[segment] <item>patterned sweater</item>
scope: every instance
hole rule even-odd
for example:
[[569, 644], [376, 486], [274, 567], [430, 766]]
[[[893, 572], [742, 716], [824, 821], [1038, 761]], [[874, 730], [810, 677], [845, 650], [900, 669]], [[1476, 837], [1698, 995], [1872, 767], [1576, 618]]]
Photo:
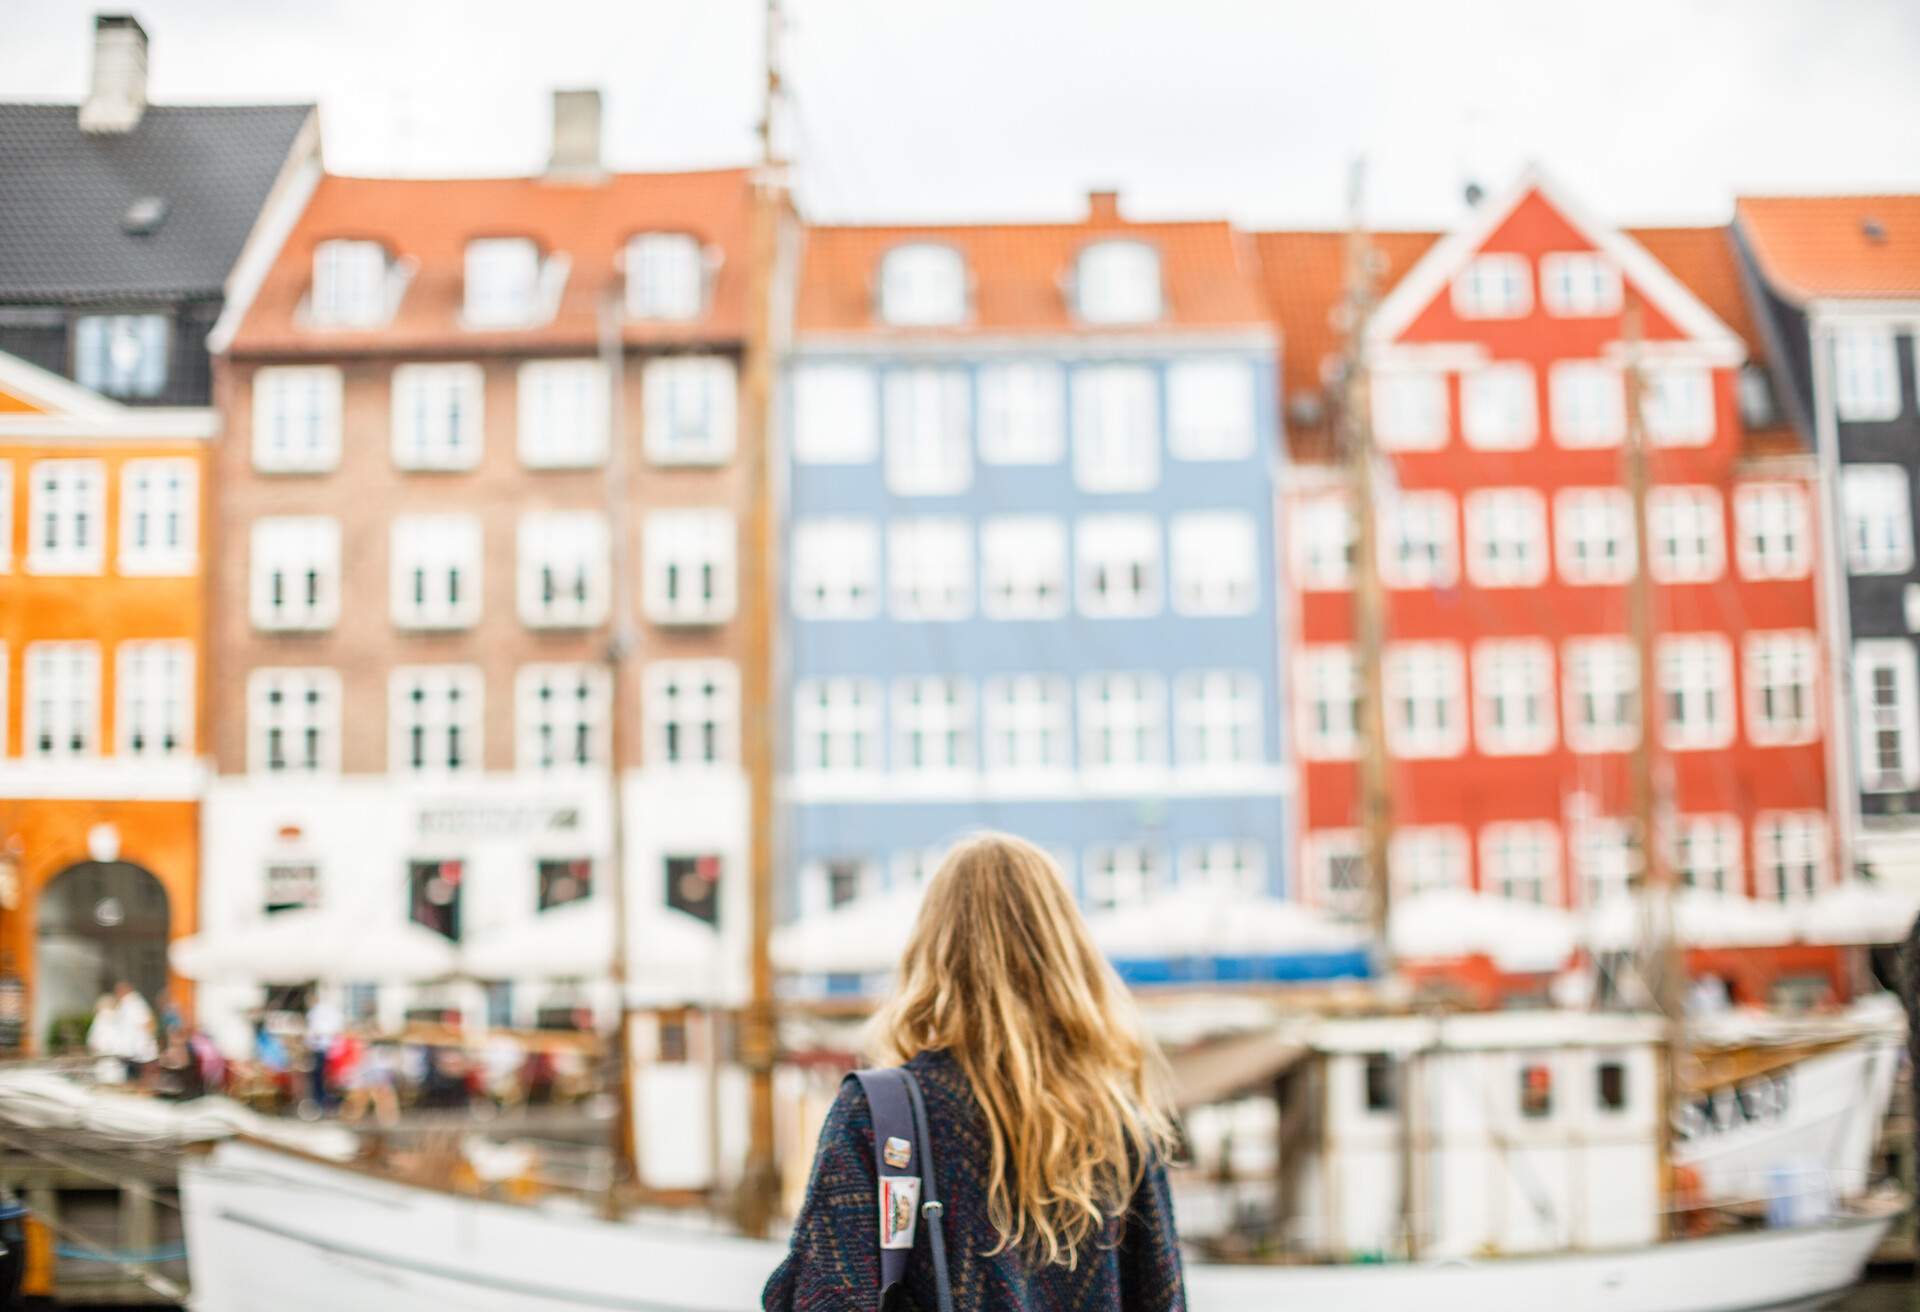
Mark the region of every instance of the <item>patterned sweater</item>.
[[[1158, 1162], [1147, 1172], [1125, 1218], [1111, 1223], [1104, 1241], [1081, 1254], [1076, 1268], [1034, 1264], [1007, 1250], [988, 1257], [999, 1239], [985, 1212], [990, 1150], [984, 1120], [959, 1065], [944, 1053], [922, 1053], [907, 1064], [922, 1085], [945, 1215], [948, 1262], [955, 1312], [1185, 1312], [1182, 1268], [1165, 1171]], [[764, 1312], [865, 1312], [876, 1307], [879, 1275], [878, 1222], [872, 1120], [858, 1082], [848, 1080], [824, 1122], [805, 1203], [795, 1223], [789, 1254], [769, 1279], [763, 1294]], [[907, 1268], [905, 1288], [913, 1312], [937, 1308], [924, 1219]]]

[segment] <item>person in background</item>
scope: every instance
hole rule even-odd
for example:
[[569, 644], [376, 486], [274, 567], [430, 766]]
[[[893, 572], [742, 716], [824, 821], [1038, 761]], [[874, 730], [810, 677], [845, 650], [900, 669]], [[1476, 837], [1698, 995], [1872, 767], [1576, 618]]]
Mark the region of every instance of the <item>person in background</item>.
[[343, 1014], [338, 1006], [323, 994], [313, 1000], [306, 1014], [305, 1042], [310, 1063], [309, 1070], [310, 1084], [309, 1097], [317, 1114], [324, 1115], [330, 1108], [332, 1100], [327, 1078], [327, 1067], [334, 1045], [340, 1038], [345, 1026]]
[[96, 1059], [97, 1076], [104, 1083], [119, 1083], [125, 1080], [125, 1072], [123, 1052], [125, 1046], [120, 1027], [120, 1019], [114, 996], [110, 992], [99, 996], [86, 1036], [86, 1048]]
[[155, 1015], [149, 1003], [130, 982], [121, 979], [115, 987], [115, 1008], [122, 1047], [119, 1054], [125, 1064], [128, 1081], [137, 1081], [145, 1070], [158, 1056]]

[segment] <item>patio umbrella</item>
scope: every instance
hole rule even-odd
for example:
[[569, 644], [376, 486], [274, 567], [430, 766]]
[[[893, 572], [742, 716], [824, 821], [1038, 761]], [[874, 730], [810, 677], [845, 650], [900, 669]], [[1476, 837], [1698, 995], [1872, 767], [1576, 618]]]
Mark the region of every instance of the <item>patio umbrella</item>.
[[410, 921], [398, 922], [386, 917], [352, 918], [335, 911], [297, 910], [278, 913], [245, 925], [189, 936], [170, 945], [169, 961], [178, 973], [199, 981], [286, 983], [314, 980], [333, 982], [408, 982], [434, 979], [453, 974], [459, 961], [455, 947], [443, 936]]

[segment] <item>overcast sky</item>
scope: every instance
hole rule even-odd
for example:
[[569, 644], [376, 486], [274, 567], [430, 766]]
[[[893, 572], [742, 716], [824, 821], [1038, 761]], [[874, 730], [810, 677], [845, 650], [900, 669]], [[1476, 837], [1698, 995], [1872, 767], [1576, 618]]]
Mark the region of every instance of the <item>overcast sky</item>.
[[[1342, 221], [1347, 160], [1367, 156], [1370, 219], [1383, 226], [1443, 225], [1457, 217], [1465, 179], [1497, 187], [1535, 158], [1598, 212], [1625, 223], [1723, 220], [1737, 193], [1920, 189], [1920, 5], [1910, 0], [1409, 0], [788, 0], [789, 142], [803, 205], [817, 219], [1049, 217], [1075, 214], [1089, 185], [1116, 185], [1134, 216], [1226, 215], [1247, 224], [1326, 225]], [[607, 157], [617, 167], [644, 169], [721, 164], [749, 159], [759, 91], [760, 0], [112, 0], [138, 16], [151, 36], [151, 94], [156, 101], [319, 100], [329, 165], [340, 172], [519, 173], [544, 163], [550, 87], [599, 86], [607, 97]], [[87, 82], [90, 0], [9, 0], [0, 57], [0, 99], [79, 99]]]

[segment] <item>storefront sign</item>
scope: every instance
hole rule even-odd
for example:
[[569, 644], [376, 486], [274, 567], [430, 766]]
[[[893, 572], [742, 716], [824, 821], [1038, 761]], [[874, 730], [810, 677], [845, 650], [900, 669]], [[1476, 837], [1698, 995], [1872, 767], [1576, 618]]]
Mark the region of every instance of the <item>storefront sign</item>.
[[542, 834], [578, 832], [582, 827], [582, 811], [578, 805], [540, 803], [449, 802], [422, 807], [417, 816], [417, 831], [423, 837], [468, 838], [509, 838]]

